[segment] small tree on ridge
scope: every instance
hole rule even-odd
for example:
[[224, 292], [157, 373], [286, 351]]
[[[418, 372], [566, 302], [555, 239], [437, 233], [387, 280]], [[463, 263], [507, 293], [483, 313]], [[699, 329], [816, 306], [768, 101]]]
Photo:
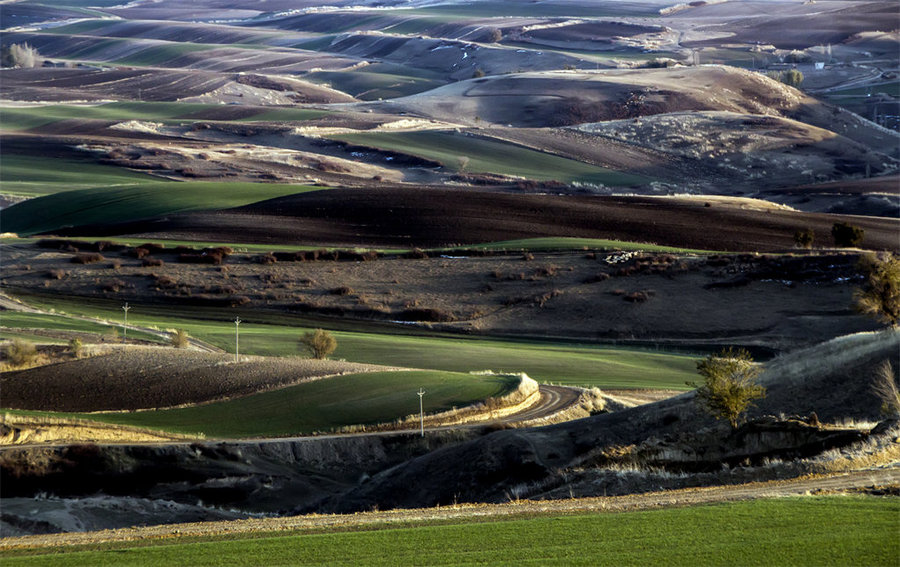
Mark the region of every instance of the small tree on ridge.
[[337, 347], [337, 341], [330, 332], [321, 329], [317, 329], [313, 332], [307, 332], [299, 339], [302, 346], [313, 358], [320, 359], [324, 359], [334, 352]]
[[702, 383], [688, 382], [688, 385], [696, 388], [697, 402], [710, 414], [717, 419], [727, 419], [733, 429], [737, 427], [741, 416], [757, 400], [765, 397], [765, 388], [756, 383], [760, 368], [754, 364], [752, 357], [746, 349], [729, 349], [724, 349], [718, 354], [712, 354], [697, 363], [698, 372], [703, 378]]

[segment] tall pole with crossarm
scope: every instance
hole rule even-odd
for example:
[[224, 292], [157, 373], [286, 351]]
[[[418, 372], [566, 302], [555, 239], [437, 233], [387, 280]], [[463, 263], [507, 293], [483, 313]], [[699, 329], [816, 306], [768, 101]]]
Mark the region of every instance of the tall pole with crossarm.
[[420, 399], [420, 432], [422, 437], [424, 437], [424, 422], [423, 401], [423, 397], [425, 393], [424, 389], [420, 388], [417, 393]]
[[235, 362], [239, 362], [239, 325], [241, 321], [237, 316], [234, 321], [235, 325]]
[[129, 310], [131, 309], [127, 302], [126, 302], [122, 308], [124, 312], [123, 336], [124, 342], [127, 342], [127, 315]]

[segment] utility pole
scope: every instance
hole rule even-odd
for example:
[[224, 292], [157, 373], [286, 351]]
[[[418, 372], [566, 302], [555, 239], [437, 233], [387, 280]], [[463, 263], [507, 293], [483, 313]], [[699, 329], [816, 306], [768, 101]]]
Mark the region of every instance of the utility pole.
[[123, 336], [123, 341], [127, 343], [127, 315], [129, 310], [131, 309], [127, 302], [122, 308], [124, 312]]
[[235, 325], [235, 362], [237, 363], [239, 360], [239, 325], [242, 321], [237, 316], [234, 321]]
[[420, 399], [420, 428], [421, 436], [424, 437], [424, 422], [423, 401], [423, 397], [425, 393], [424, 389], [421, 387], [417, 393]]

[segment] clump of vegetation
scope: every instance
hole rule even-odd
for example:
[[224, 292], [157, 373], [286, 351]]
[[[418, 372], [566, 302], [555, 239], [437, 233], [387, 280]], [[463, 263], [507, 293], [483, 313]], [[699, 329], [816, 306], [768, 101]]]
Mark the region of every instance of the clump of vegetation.
[[7, 346], [4, 353], [10, 365], [14, 367], [18, 367], [30, 365], [36, 361], [38, 356], [36, 347], [32, 342], [22, 339], [16, 338]]
[[861, 228], [845, 222], [836, 222], [832, 227], [831, 233], [834, 240], [835, 246], [842, 247], [857, 247], [863, 240], [865, 231]]
[[755, 401], [765, 397], [765, 388], [756, 383], [761, 369], [756, 365], [747, 349], [723, 349], [719, 354], [712, 354], [697, 363], [697, 370], [704, 380], [700, 383], [688, 382], [689, 386], [697, 388], [696, 394], [698, 403], [711, 415], [717, 419], [726, 419], [733, 428], [737, 428], [740, 418]]
[[81, 340], [77, 338], [73, 338], [68, 341], [68, 351], [72, 354], [74, 358], [81, 358], [83, 354], [83, 345]]
[[811, 229], [808, 228], [799, 230], [794, 233], [794, 243], [800, 248], [809, 249], [811, 248], [815, 238], [815, 232]]
[[71, 262], [78, 264], [90, 264], [100, 262], [105, 260], [104, 256], [98, 253], [79, 253], [72, 257]]
[[485, 76], [485, 72], [480, 68], [476, 68], [474, 72], [473, 73], [473, 78], [480, 78]]
[[313, 332], [306, 332], [300, 339], [301, 346], [315, 359], [325, 359], [337, 349], [337, 341], [331, 333], [322, 329], [317, 329]]
[[881, 399], [882, 403], [881, 412], [887, 415], [900, 416], [900, 378], [894, 371], [893, 366], [889, 360], [885, 360], [877, 369], [875, 375], [875, 380], [872, 387], [875, 394]]
[[19, 44], [14, 44], [4, 47], [0, 51], [0, 63], [4, 67], [32, 68], [37, 65], [40, 57], [38, 50], [27, 43]]
[[489, 41], [493, 43], [497, 43], [501, 41], [503, 37], [503, 34], [501, 30], [497, 28], [491, 28], [489, 32]]
[[174, 330], [171, 334], [170, 339], [170, 343], [174, 348], [183, 349], [188, 347], [189, 343], [189, 336], [187, 332], [183, 329], [178, 328]]
[[164, 265], [164, 261], [161, 259], [148, 257], [142, 258], [142, 267], [160, 267]]
[[768, 77], [793, 87], [797, 87], [803, 82], [804, 78], [803, 73], [795, 69], [792, 69], [784, 71], [771, 71], [767, 73]]
[[352, 288], [345, 286], [334, 288], [329, 291], [330, 294], [335, 295], [344, 296], [353, 294], [354, 290]]
[[888, 254], [882, 258], [872, 255], [864, 256], [860, 263], [860, 267], [865, 276], [864, 286], [855, 292], [856, 307], [860, 312], [871, 316], [894, 327], [900, 322], [900, 258], [893, 254]]

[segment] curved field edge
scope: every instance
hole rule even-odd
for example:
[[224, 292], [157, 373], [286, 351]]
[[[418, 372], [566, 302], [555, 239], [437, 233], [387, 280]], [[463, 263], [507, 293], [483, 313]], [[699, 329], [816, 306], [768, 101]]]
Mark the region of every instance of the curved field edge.
[[560, 156], [535, 150], [496, 139], [471, 135], [463, 135], [448, 131], [428, 131], [424, 132], [402, 132], [346, 134], [330, 136], [334, 139], [347, 143], [381, 150], [394, 151], [442, 163], [445, 167], [461, 172], [490, 173], [538, 180], [616, 185], [632, 185], [642, 183], [645, 179], [637, 175], [619, 172]]
[[[435, 336], [408, 327], [392, 330], [381, 328], [378, 332], [361, 330], [359, 323], [315, 321], [276, 313], [268, 313], [241, 313], [240, 342], [241, 353], [265, 356], [284, 356], [298, 354], [297, 338], [306, 330], [319, 326], [331, 329], [339, 344], [332, 358], [387, 366], [465, 372], [489, 369], [499, 372], [524, 372], [537, 381], [586, 387], [615, 388], [654, 388], [687, 390], [686, 381], [696, 378], [696, 355], [653, 350], [551, 341]], [[192, 336], [233, 353], [234, 347], [233, 311], [193, 309], [194, 318], [185, 317], [180, 309], [155, 306], [133, 305], [129, 315], [129, 324], [154, 328], [183, 328]], [[113, 301], [62, 298], [43, 296], [17, 296], [26, 303], [54, 313], [93, 317], [112, 322], [121, 321], [121, 304]]]
[[[47, 412], [26, 412], [30, 415], [63, 418], [76, 418], [170, 433], [221, 438], [278, 437], [306, 434], [359, 425], [370, 425], [394, 421], [419, 411], [418, 388], [426, 391], [423, 401], [425, 413], [434, 413], [468, 405], [490, 398], [503, 396], [519, 385], [518, 377], [476, 375], [434, 371], [398, 371], [354, 374], [310, 381], [296, 385], [226, 401], [184, 408], [131, 412], [79, 414]], [[8, 411], [14, 415], [24, 415], [20, 412]]]
[[423, 519], [398, 526], [389, 524], [322, 528], [311, 533], [282, 532], [192, 538], [177, 543], [170, 538], [180, 530], [172, 529], [168, 538], [138, 542], [3, 551], [5, 565], [43, 565], [50, 561], [59, 566], [92, 565], [213, 565], [282, 564], [287, 557], [292, 564], [337, 566], [418, 564], [437, 565], [687, 565], [757, 564], [774, 565], [894, 565], [900, 550], [900, 540], [895, 537], [900, 516], [900, 499], [865, 496], [818, 496], [759, 500], [640, 511], [580, 513], [569, 515], [535, 513], [533, 517], [509, 519], [479, 518], [479, 507], [467, 518], [442, 521]]
[[0, 220], [5, 232], [27, 235], [49, 232], [71, 226], [97, 225], [119, 223], [151, 218], [164, 215], [190, 211], [227, 209], [298, 193], [320, 190], [320, 187], [250, 183], [180, 182], [159, 182], [121, 187], [101, 187], [64, 192], [31, 199], [0, 211]]
[[[467, 251], [476, 250], [484, 250], [501, 254], [506, 253], [541, 252], [598, 251], [603, 252], [630, 251], [655, 252], [678, 254], [690, 254], [694, 255], [720, 253], [719, 251], [672, 247], [649, 243], [618, 240], [566, 237], [537, 237], [524, 239], [491, 242], [455, 247], [424, 248], [425, 253], [448, 254], [458, 253], [464, 257]], [[348, 249], [344, 247], [278, 244], [259, 244], [213, 241], [180, 240], [157, 238], [126, 238], [113, 236], [103, 238], [104, 241], [132, 246], [136, 246], [150, 242], [171, 247], [183, 246], [204, 247], [228, 246], [238, 253], [257, 253], [287, 251], [341, 250]], [[407, 249], [357, 247], [353, 251], [367, 251], [372, 250], [385, 255], [401, 254], [411, 251]], [[0, 236], [0, 242], [29, 244], [37, 242], [38, 238], [25, 237], [17, 238]], [[95, 242], [98, 237], [82, 236], [71, 236], [66, 239], [87, 242]]]

